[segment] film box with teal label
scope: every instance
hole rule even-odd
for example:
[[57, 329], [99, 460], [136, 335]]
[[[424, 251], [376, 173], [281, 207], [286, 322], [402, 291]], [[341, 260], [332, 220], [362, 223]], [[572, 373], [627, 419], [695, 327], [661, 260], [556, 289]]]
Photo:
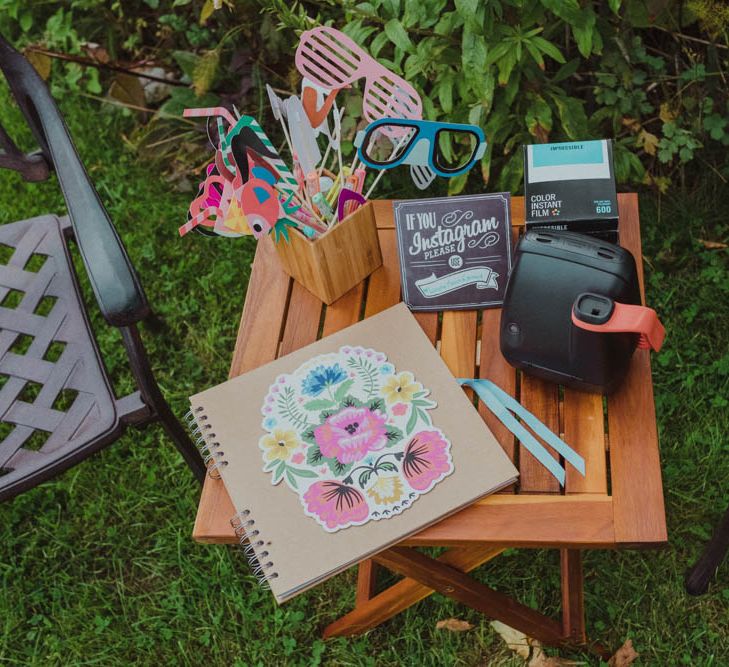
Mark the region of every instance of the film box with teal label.
[[585, 141], [530, 145], [524, 146], [525, 216], [527, 229], [543, 228], [557, 231], [562, 230], [584, 233], [614, 243], [618, 243], [618, 211], [613, 162], [612, 143], [609, 139]]

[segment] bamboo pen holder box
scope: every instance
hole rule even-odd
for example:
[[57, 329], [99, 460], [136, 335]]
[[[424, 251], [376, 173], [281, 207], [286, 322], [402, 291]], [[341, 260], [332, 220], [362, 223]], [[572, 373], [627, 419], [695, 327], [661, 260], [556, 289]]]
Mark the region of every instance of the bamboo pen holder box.
[[329, 305], [367, 277], [382, 264], [382, 260], [373, 205], [368, 202], [342, 221], [334, 225], [318, 237], [309, 240], [297, 229], [289, 230], [289, 241], [281, 240], [275, 245], [283, 270], [325, 303]]

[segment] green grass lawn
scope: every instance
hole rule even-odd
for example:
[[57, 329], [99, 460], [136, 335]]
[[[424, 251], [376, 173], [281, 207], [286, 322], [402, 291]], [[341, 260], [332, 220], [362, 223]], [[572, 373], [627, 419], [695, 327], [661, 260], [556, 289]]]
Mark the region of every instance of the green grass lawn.
[[[317, 665], [481, 665], [520, 665], [481, 616], [437, 594], [361, 638], [321, 641], [321, 627], [352, 606], [354, 571], [350, 571], [280, 607], [256, 584], [242, 555], [233, 548], [194, 544], [190, 538], [199, 490], [162, 429], [155, 425], [140, 432], [130, 431], [121, 441], [55, 480], [0, 506], [0, 664]], [[729, 501], [727, 439], [729, 420], [729, 275], [726, 250], [706, 250], [698, 239], [727, 240], [728, 190], [708, 183], [697, 191], [658, 199], [649, 192], [640, 198], [649, 301], [660, 313], [669, 332], [666, 347], [653, 361], [670, 541], [662, 551], [588, 552], [585, 557], [587, 621], [592, 637], [614, 647], [631, 637], [647, 665], [727, 665], [729, 650], [729, 562], [721, 569], [709, 595], [694, 600], [684, 594], [682, 577]], [[161, 388], [179, 415], [184, 414], [189, 393], [225, 380], [254, 250], [253, 240], [211, 240], [195, 235], [180, 240], [176, 231], [185, 214], [189, 194], [180, 194], [130, 152], [122, 139], [132, 125], [120, 112], [78, 99], [65, 99], [62, 105], [81, 155], [127, 247], [162, 324], [143, 331]], [[530, 605], [557, 613], [559, 604], [558, 554], [553, 551], [511, 550], [479, 570], [478, 578]], [[0, 177], [0, 223], [65, 209], [54, 182], [30, 185], [4, 172]], [[130, 390], [119, 338], [96, 317], [100, 343], [121, 392]], [[0, 94], [0, 121], [13, 132], [22, 126], [4, 90]], [[464, 634], [435, 630], [437, 620], [451, 617], [468, 620], [476, 626]]]

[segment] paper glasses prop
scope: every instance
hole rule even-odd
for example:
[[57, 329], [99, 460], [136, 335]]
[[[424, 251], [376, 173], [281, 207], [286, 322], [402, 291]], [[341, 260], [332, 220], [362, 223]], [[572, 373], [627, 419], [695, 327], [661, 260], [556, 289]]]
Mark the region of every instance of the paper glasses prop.
[[[355, 141], [359, 158], [366, 166], [382, 170], [391, 169], [403, 164], [428, 167], [437, 175], [448, 178], [457, 176], [466, 172], [483, 156], [486, 148], [485, 136], [479, 126], [395, 118], [385, 118], [370, 123], [365, 130], [358, 132]], [[455, 162], [447, 158], [439, 142], [442, 134], [452, 134], [456, 139], [469, 141], [468, 153], [459, 156]], [[377, 154], [377, 138], [383, 134], [390, 135], [396, 129], [409, 131], [395, 140], [395, 146], [390, 155], [382, 159]]]
[[[296, 66], [304, 76], [303, 93], [304, 106], [316, 130], [314, 119], [307, 109], [307, 92], [312, 103], [312, 87], [317, 91], [317, 104], [328, 105], [336, 92], [336, 87], [351, 83], [363, 76], [367, 77], [363, 106], [364, 117], [370, 122], [384, 117], [398, 116], [416, 119], [422, 118], [422, 102], [418, 94], [411, 85], [379, 64], [343, 33], [332, 28], [322, 27], [303, 33], [296, 57]], [[418, 189], [425, 189], [434, 181], [435, 175], [428, 167], [412, 166], [411, 177]], [[389, 136], [396, 137], [401, 136], [400, 128], [389, 128]], [[324, 99], [324, 92], [330, 90], [328, 96]]]
[[365, 76], [366, 82], [363, 97], [363, 115], [370, 122], [386, 116], [395, 116], [409, 118], [422, 118], [422, 102], [417, 92], [407, 81], [389, 71], [342, 32], [329, 27], [318, 27], [302, 33], [295, 57], [295, 64], [300, 73], [316, 84], [328, 90], [342, 88]]

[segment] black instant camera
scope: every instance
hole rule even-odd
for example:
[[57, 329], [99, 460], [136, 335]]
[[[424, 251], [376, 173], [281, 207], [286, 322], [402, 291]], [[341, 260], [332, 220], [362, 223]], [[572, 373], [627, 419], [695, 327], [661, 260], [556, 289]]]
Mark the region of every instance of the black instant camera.
[[504, 299], [500, 330], [501, 351], [510, 364], [532, 375], [570, 387], [597, 393], [611, 393], [626, 375], [635, 346], [661, 348], [665, 332], [654, 311], [641, 305], [638, 278], [634, 259], [630, 252], [618, 246], [579, 233], [542, 231], [528, 231], [518, 243]]

